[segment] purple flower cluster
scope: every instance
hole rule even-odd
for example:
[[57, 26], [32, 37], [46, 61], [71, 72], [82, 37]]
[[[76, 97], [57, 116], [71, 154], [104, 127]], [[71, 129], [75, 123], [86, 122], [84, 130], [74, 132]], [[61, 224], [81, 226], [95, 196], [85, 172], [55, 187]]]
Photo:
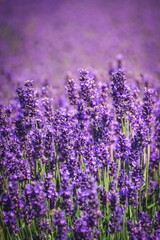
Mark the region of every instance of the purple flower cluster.
[[[1, 157], [0, 164], [0, 218], [2, 222], [3, 235], [10, 240], [19, 239], [59, 239], [63, 240], [73, 239], [77, 240], [106, 239], [158, 239], [159, 229], [158, 205], [159, 201], [159, 138], [158, 134], [159, 128], [158, 95], [155, 88], [155, 96], [149, 88], [145, 89], [144, 96], [136, 94], [127, 86], [125, 72], [120, 69], [112, 73], [111, 84], [98, 82], [95, 72], [81, 69], [79, 79], [79, 84], [75, 82], [71, 75], [67, 74], [66, 83], [67, 97], [61, 107], [54, 106], [47, 84], [41, 89], [34, 90], [32, 81], [27, 81], [24, 87], [20, 86], [17, 89], [17, 98], [10, 102], [10, 106], [0, 106], [0, 153]], [[117, 65], [121, 67], [121, 60]]]
[[67, 240], [67, 235], [68, 229], [66, 221], [64, 212], [61, 210], [56, 210], [53, 214], [53, 222], [57, 232], [58, 232], [58, 236], [55, 238], [58, 240]]
[[23, 194], [24, 202], [24, 209], [23, 207], [24, 212], [24, 216], [26, 220], [30, 225], [31, 223], [33, 218], [45, 216], [47, 212], [47, 208], [45, 198], [45, 192], [43, 188], [42, 184], [33, 182], [35, 183], [27, 184], [26, 185], [24, 191], [24, 196]]

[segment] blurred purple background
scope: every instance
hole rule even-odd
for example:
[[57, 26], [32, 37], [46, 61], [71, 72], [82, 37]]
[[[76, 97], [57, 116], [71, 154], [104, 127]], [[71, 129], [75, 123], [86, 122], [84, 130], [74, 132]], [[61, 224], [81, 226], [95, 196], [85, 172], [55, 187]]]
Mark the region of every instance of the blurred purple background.
[[33, 78], [36, 82], [48, 78], [51, 83], [60, 85], [63, 83], [65, 74], [69, 70], [76, 74], [78, 67], [84, 67], [91, 66], [100, 71], [107, 69], [111, 61], [115, 61], [117, 54], [122, 53], [125, 59], [124, 63], [127, 70], [132, 72], [137, 76], [142, 73], [152, 76], [155, 81], [160, 78], [160, 1], [156, 0], [138, 0], [134, 1], [121, 0], [117, 1], [103, 0], [12, 0], [0, 0], [0, 86], [1, 98], [10, 94], [9, 86], [13, 87], [15, 82]]

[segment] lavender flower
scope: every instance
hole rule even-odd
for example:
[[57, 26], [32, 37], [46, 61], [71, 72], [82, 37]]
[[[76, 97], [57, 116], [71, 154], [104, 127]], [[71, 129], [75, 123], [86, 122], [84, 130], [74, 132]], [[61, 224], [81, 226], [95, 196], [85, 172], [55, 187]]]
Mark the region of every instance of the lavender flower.
[[152, 120], [153, 104], [153, 99], [152, 95], [153, 95], [152, 91], [148, 89], [145, 89], [144, 97], [143, 100], [142, 113], [142, 117], [144, 120], [148, 128], [150, 129], [150, 127]]
[[58, 235], [56, 237], [57, 240], [59, 239], [60, 240], [67, 240], [67, 237], [68, 229], [66, 221], [64, 212], [63, 211], [59, 209], [59, 210], [54, 211], [53, 214], [53, 222], [57, 231], [58, 231]]
[[47, 236], [47, 231], [51, 232], [51, 227], [50, 223], [48, 219], [40, 219], [39, 223], [38, 223], [40, 231], [41, 231], [41, 236], [40, 234], [42, 240], [44, 238]]
[[47, 212], [47, 208], [45, 198], [45, 193], [44, 193], [42, 184], [34, 182], [30, 184], [28, 184], [26, 185], [24, 191], [24, 197], [25, 201], [24, 210], [24, 214], [26, 219], [29, 224], [31, 223], [33, 218], [37, 217], [41, 217], [45, 216]]
[[55, 186], [52, 181], [53, 177], [54, 176], [50, 173], [48, 173], [44, 175], [44, 191], [46, 195], [45, 196], [50, 202], [50, 206], [52, 210], [55, 207], [56, 199], [58, 196], [58, 195], [55, 189]]
[[85, 239], [87, 240], [92, 239], [92, 229], [93, 228], [89, 227], [88, 226], [86, 217], [81, 216], [81, 217], [75, 220], [74, 227], [74, 238], [78, 240]]
[[8, 184], [8, 192], [2, 194], [1, 198], [0, 199], [0, 203], [4, 204], [3, 205], [3, 209], [2, 213], [3, 221], [6, 225], [11, 233], [15, 235], [17, 235], [19, 231], [19, 229], [16, 220], [18, 216], [20, 213], [18, 207], [19, 209], [19, 201], [18, 186], [18, 182], [14, 180], [15, 181], [9, 181]]
[[152, 225], [152, 222], [150, 217], [147, 213], [141, 212], [139, 212], [139, 219], [137, 223], [135, 224], [130, 221], [128, 221], [127, 225], [129, 233], [130, 238], [134, 240], [135, 239], [155, 239], [151, 237], [151, 233], [150, 229]]
[[115, 211], [111, 211], [110, 216], [109, 224], [108, 228], [108, 232], [112, 234], [115, 232], [120, 232], [122, 229], [123, 212], [123, 208], [119, 206], [115, 206], [117, 207], [113, 210]]
[[160, 149], [160, 104], [157, 104], [157, 107], [155, 113], [155, 131], [154, 135], [156, 147], [159, 149]]
[[121, 124], [125, 117], [125, 114], [128, 113], [132, 115], [133, 111], [132, 103], [132, 99], [130, 94], [129, 89], [126, 85], [126, 79], [125, 74], [123, 70], [120, 69], [112, 75], [111, 90], [111, 95], [113, 99], [113, 103], [115, 108], [118, 122]]
[[137, 191], [137, 187], [130, 181], [128, 181], [128, 204], [134, 207], [137, 207], [138, 205], [138, 201], [137, 197], [138, 195]]
[[116, 144], [116, 156], [119, 160], [120, 158], [121, 165], [122, 163], [122, 169], [124, 165], [123, 163], [128, 164], [129, 162], [130, 146], [130, 144], [125, 134], [120, 133], [119, 132], [118, 137]]
[[66, 78], [66, 88], [68, 95], [69, 100], [71, 105], [77, 105], [78, 99], [79, 95], [78, 97], [78, 92], [77, 87], [70, 73], [69, 72]]
[[47, 120], [47, 124], [51, 125], [53, 121], [53, 113], [52, 104], [51, 100], [47, 97], [46, 97], [42, 99], [42, 103], [44, 108], [44, 116], [46, 119]]
[[22, 113], [23, 113], [25, 117], [30, 117], [35, 116], [36, 112], [36, 103], [35, 94], [33, 88], [33, 81], [29, 80], [30, 81], [26, 81], [25, 85], [26, 89], [21, 88], [23, 87], [18, 87], [17, 89], [18, 99], [20, 103], [22, 111]]
[[97, 91], [94, 80], [94, 75], [91, 75], [93, 74], [86, 70], [81, 69], [83, 70], [80, 70], [80, 76], [79, 81], [80, 79], [80, 85], [81, 89], [80, 94], [81, 98], [86, 102], [88, 107], [93, 107], [97, 105]]
[[32, 127], [32, 126], [31, 122], [26, 122], [25, 118], [21, 115], [19, 115], [15, 122], [15, 134], [20, 141], [21, 142], [25, 142], [27, 140], [27, 136]]
[[6, 152], [3, 163], [3, 167], [5, 170], [6, 175], [7, 175], [10, 180], [19, 180], [23, 181], [31, 178], [31, 173], [29, 163], [27, 159], [17, 158], [14, 154], [10, 152]]

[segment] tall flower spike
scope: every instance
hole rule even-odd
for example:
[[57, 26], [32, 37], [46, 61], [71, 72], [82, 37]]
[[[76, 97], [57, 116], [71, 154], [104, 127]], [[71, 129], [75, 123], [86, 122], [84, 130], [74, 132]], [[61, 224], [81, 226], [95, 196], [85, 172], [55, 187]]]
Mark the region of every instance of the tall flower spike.
[[58, 239], [63, 240], [67, 240], [67, 237], [68, 229], [66, 221], [64, 212], [60, 209], [59, 210], [55, 210], [53, 213], [53, 217], [52, 219], [55, 226], [58, 232], [58, 236], [55, 238], [58, 240]]
[[97, 91], [94, 78], [94, 75], [91, 75], [93, 74], [86, 70], [81, 69], [83, 70], [80, 70], [80, 79], [79, 77], [80, 83], [80, 88], [81, 86], [80, 94], [81, 98], [86, 102], [88, 107], [93, 107], [97, 105]]
[[155, 116], [155, 131], [154, 135], [156, 147], [160, 150], [160, 102], [157, 106]]
[[45, 198], [46, 194], [44, 193], [42, 184], [38, 182], [34, 181], [36, 182], [34, 182], [30, 184], [26, 184], [25, 187], [24, 191], [24, 195], [23, 195], [25, 200], [24, 211], [24, 215], [28, 223], [31, 223], [33, 218], [37, 217], [36, 218], [45, 216], [47, 212], [47, 208]]
[[13, 180], [8, 182], [8, 191], [7, 193], [3, 193], [0, 199], [1, 204], [3, 204], [3, 209], [2, 214], [3, 220], [5, 224], [8, 228], [10, 233], [17, 235], [19, 231], [19, 229], [16, 221], [17, 219], [17, 215], [21, 213], [19, 213], [18, 204], [19, 197], [18, 190], [18, 182]]
[[142, 113], [142, 117], [146, 124], [149, 129], [150, 129], [150, 126], [152, 121], [153, 105], [152, 91], [151, 90], [146, 88], [145, 91], [143, 100]]
[[51, 100], [47, 97], [45, 97], [44, 99], [43, 97], [42, 104], [43, 102], [44, 111], [44, 115], [46, 118], [47, 123], [50, 125], [52, 124], [53, 120], [53, 112]]
[[78, 97], [79, 97], [78, 94], [76, 83], [75, 83], [73, 78], [71, 74], [69, 72], [66, 77], [66, 88], [68, 95], [69, 100], [71, 105], [77, 105]]
[[28, 80], [27, 82], [26, 80], [25, 87], [27, 88], [23, 89], [20, 85], [17, 89], [18, 100], [19, 100], [23, 114], [25, 115], [23, 116], [30, 117], [35, 116], [36, 112], [36, 101], [35, 94], [33, 88], [33, 82], [32, 80]]
[[125, 114], [134, 115], [134, 110], [132, 104], [132, 100], [128, 86], [126, 84], [126, 80], [125, 73], [123, 70], [119, 69], [118, 71], [112, 74], [111, 91], [111, 95], [113, 99], [113, 103], [116, 111], [117, 119], [117, 120], [120, 124], [123, 119], [124, 121]]

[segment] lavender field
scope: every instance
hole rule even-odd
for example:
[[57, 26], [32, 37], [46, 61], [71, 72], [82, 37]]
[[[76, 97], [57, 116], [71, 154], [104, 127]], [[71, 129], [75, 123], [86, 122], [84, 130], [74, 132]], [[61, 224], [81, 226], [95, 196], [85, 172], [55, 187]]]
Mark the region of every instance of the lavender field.
[[160, 25], [160, 10], [158, 1], [107, 1], [103, 0], [95, 1], [62, 1], [52, 0], [40, 1], [0, 0], [0, 7], [0, 110], [0, 240], [160, 240], [160, 183], [159, 179], [160, 167]]

